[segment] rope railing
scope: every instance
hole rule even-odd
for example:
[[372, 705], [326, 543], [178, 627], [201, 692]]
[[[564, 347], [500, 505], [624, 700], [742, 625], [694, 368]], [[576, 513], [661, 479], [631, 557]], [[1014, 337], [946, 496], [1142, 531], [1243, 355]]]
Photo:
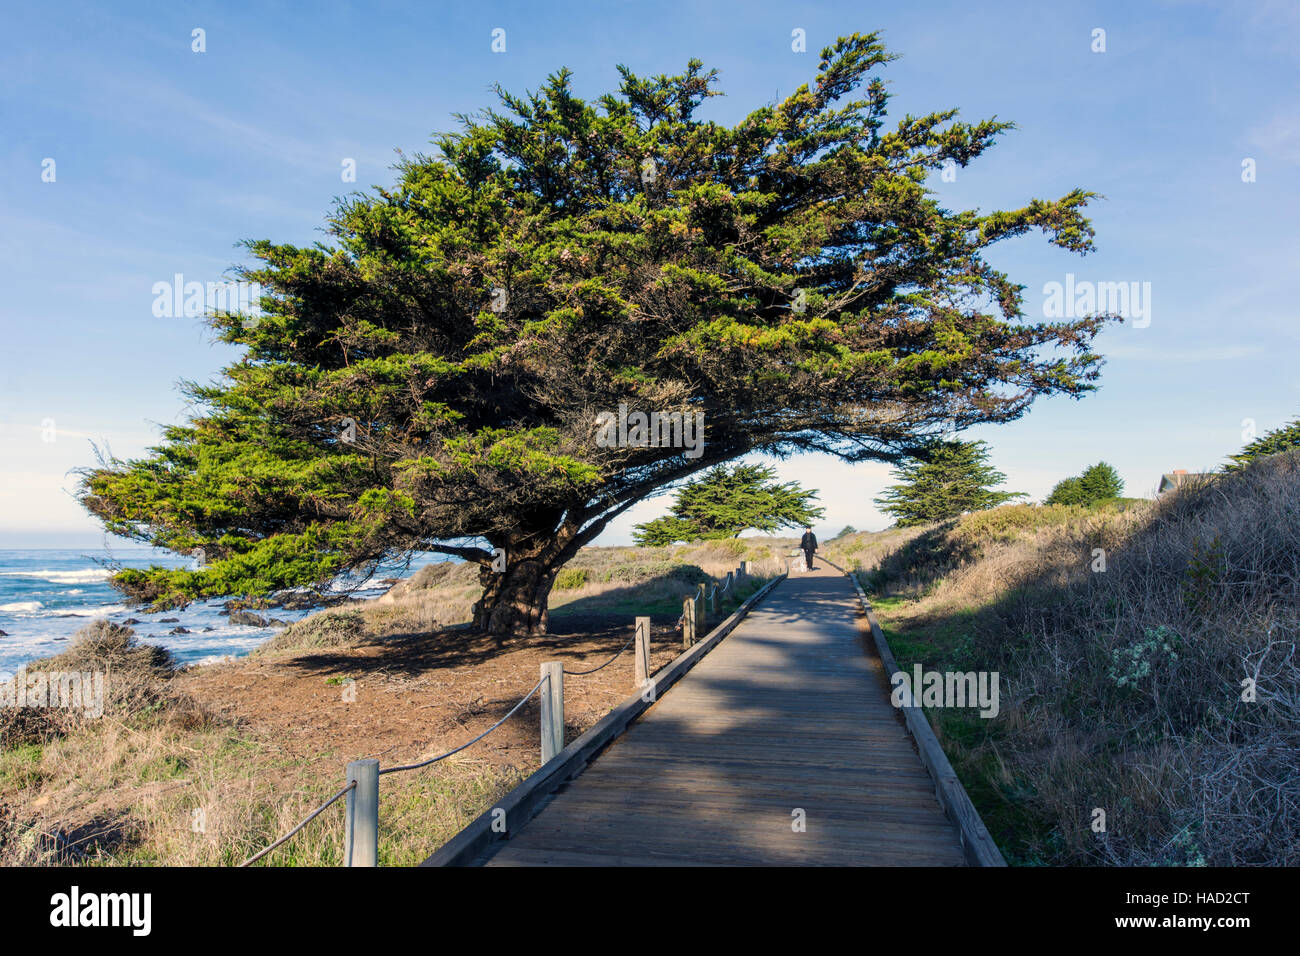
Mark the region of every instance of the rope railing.
[[563, 673], [568, 676], [584, 676], [598, 672], [611, 664], [631, 646], [636, 636], [635, 630], [633, 634], [617, 652], [602, 664], [594, 668], [588, 670], [578, 671], [571, 671], [565, 668]]
[[502, 718], [474, 739], [443, 754], [414, 764], [385, 768], [378, 771], [380, 775], [390, 773], [419, 769], [447, 758], [466, 749], [486, 737], [499, 727], [523, 706], [544, 683], [546, 679], [542, 678]]
[[305, 818], [288, 833], [239, 865], [239, 867], [246, 867], [257, 861], [285, 843], [299, 832], [310, 822], [326, 809], [356, 787], [356, 782], [351, 782]]
[[[468, 748], [490, 734], [502, 725], [521, 708], [546, 681], [543, 677], [499, 720], [486, 730], [468, 742], [435, 757], [413, 764], [379, 769], [376, 775], [419, 769], [445, 759]], [[358, 786], [355, 779], [311, 813], [286, 834], [238, 866], [245, 867], [257, 861], [284, 844], [298, 833], [322, 812]]]
[[[287, 833], [240, 864], [246, 867], [262, 859], [297, 835], [313, 820], [340, 799], [348, 796], [345, 865], [377, 866], [378, 820], [378, 779], [381, 775], [421, 769], [460, 753], [487, 737], [517, 713], [540, 690], [542, 763], [554, 758], [564, 748], [563, 676], [584, 676], [593, 674], [611, 665], [636, 641], [637, 651], [634, 669], [634, 686], [641, 687], [650, 679], [650, 617], [638, 617], [632, 635], [618, 651], [600, 665], [586, 670], [570, 671], [557, 662], [542, 663], [542, 677], [505, 715], [476, 737], [446, 752], [419, 762], [380, 769], [377, 759], [364, 759], [348, 763], [348, 784], [314, 810]], [[710, 591], [703, 584], [694, 595], [685, 599], [683, 612], [675, 625], [683, 627], [687, 646], [694, 642], [695, 627], [686, 627], [688, 620], [702, 625], [705, 619], [705, 601], [717, 612], [717, 600], [731, 591], [748, 572], [743, 561], [737, 571], [728, 573], [724, 584], [714, 583]]]

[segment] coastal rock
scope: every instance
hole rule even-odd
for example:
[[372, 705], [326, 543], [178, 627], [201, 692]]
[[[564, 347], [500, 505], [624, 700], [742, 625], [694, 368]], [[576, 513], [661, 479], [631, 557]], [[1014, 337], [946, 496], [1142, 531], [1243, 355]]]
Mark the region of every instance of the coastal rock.
[[287, 610], [306, 610], [321, 607], [334, 606], [348, 601], [348, 595], [324, 595], [313, 592], [290, 592], [286, 591], [275, 594], [272, 599], [277, 606]]
[[182, 626], [178, 626], [169, 631], [169, 634], [175, 635], [176, 634], [186, 634], [191, 633], [188, 629]]
[[171, 618], [163, 618], [158, 620], [157, 623], [178, 623], [180, 618]]
[[135, 625], [140, 623], [139, 619], [131, 618], [127, 618], [121, 622], [122, 626], [130, 626]]
[[229, 612], [229, 619], [231, 624], [244, 625], [258, 627], [265, 627], [269, 626], [266, 618], [248, 611], [238, 610], [233, 610]]
[[2, 630], [0, 630], [0, 637], [10, 636], [7, 633]]

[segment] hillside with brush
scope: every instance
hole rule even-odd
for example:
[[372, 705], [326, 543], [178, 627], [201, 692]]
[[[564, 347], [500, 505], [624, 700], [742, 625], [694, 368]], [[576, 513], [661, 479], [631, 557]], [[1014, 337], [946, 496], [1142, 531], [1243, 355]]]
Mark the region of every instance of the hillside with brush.
[[1257, 460], [1239, 471], [1191, 482], [1151, 503], [1115, 502], [1092, 507], [1012, 505], [967, 515], [945, 524], [837, 540], [826, 554], [853, 567], [869, 593], [902, 669], [999, 672], [1002, 711], [992, 720], [958, 708], [926, 711], [955, 767], [1010, 863], [1035, 865], [1294, 865], [1300, 861], [1300, 673], [1294, 648], [1300, 627], [1300, 450]]

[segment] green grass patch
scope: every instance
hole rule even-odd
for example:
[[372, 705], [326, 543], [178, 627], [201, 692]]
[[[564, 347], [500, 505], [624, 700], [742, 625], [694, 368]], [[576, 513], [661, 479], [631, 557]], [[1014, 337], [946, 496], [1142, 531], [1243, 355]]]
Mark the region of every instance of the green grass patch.
[[0, 787], [6, 788], [13, 787], [25, 788], [38, 784], [42, 777], [40, 765], [43, 754], [43, 744], [31, 743], [0, 750]]

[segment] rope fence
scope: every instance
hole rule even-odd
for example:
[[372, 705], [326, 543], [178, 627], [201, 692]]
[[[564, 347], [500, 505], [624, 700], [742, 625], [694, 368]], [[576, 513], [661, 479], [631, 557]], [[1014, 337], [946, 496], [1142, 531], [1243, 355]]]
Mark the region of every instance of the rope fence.
[[[544, 765], [564, 750], [564, 676], [586, 676], [607, 668], [635, 643], [636, 647], [633, 670], [633, 689], [643, 689], [651, 679], [650, 662], [651, 619], [647, 616], [636, 617], [632, 635], [618, 651], [602, 664], [586, 670], [569, 671], [559, 662], [542, 662], [540, 680], [490, 727], [469, 741], [434, 757], [414, 763], [380, 769], [376, 758], [348, 762], [346, 785], [302, 820], [287, 833], [238, 865], [250, 866], [285, 844], [334, 803], [347, 797], [344, 866], [377, 866], [378, 832], [378, 782], [381, 775], [421, 769], [460, 753], [487, 737], [512, 717], [536, 694], [540, 692], [541, 758]], [[719, 598], [732, 592], [749, 573], [745, 561], [736, 572], [728, 572], [722, 584], [714, 583], [711, 589], [701, 582], [696, 592], [684, 599], [683, 613], [674, 626], [683, 628], [683, 647], [688, 650], [704, 632], [708, 613], [719, 614]]]
[[285, 843], [299, 832], [317, 816], [334, 803], [355, 788], [356, 784], [352, 782], [333, 796], [304, 819], [287, 834], [239, 865], [241, 867], [246, 867], [257, 861]]
[[628, 640], [617, 652], [601, 665], [584, 671], [571, 671], [566, 669], [562, 672], [567, 676], [584, 676], [598, 672], [611, 664], [629, 648], [636, 637], [635, 629], [633, 634]]
[[382, 769], [379, 774], [384, 774], [419, 769], [447, 758], [468, 748], [490, 734], [503, 724], [520, 709], [545, 682], [545, 677], [536, 684], [498, 721], [482, 733], [468, 742], [440, 755], [418, 763]]

